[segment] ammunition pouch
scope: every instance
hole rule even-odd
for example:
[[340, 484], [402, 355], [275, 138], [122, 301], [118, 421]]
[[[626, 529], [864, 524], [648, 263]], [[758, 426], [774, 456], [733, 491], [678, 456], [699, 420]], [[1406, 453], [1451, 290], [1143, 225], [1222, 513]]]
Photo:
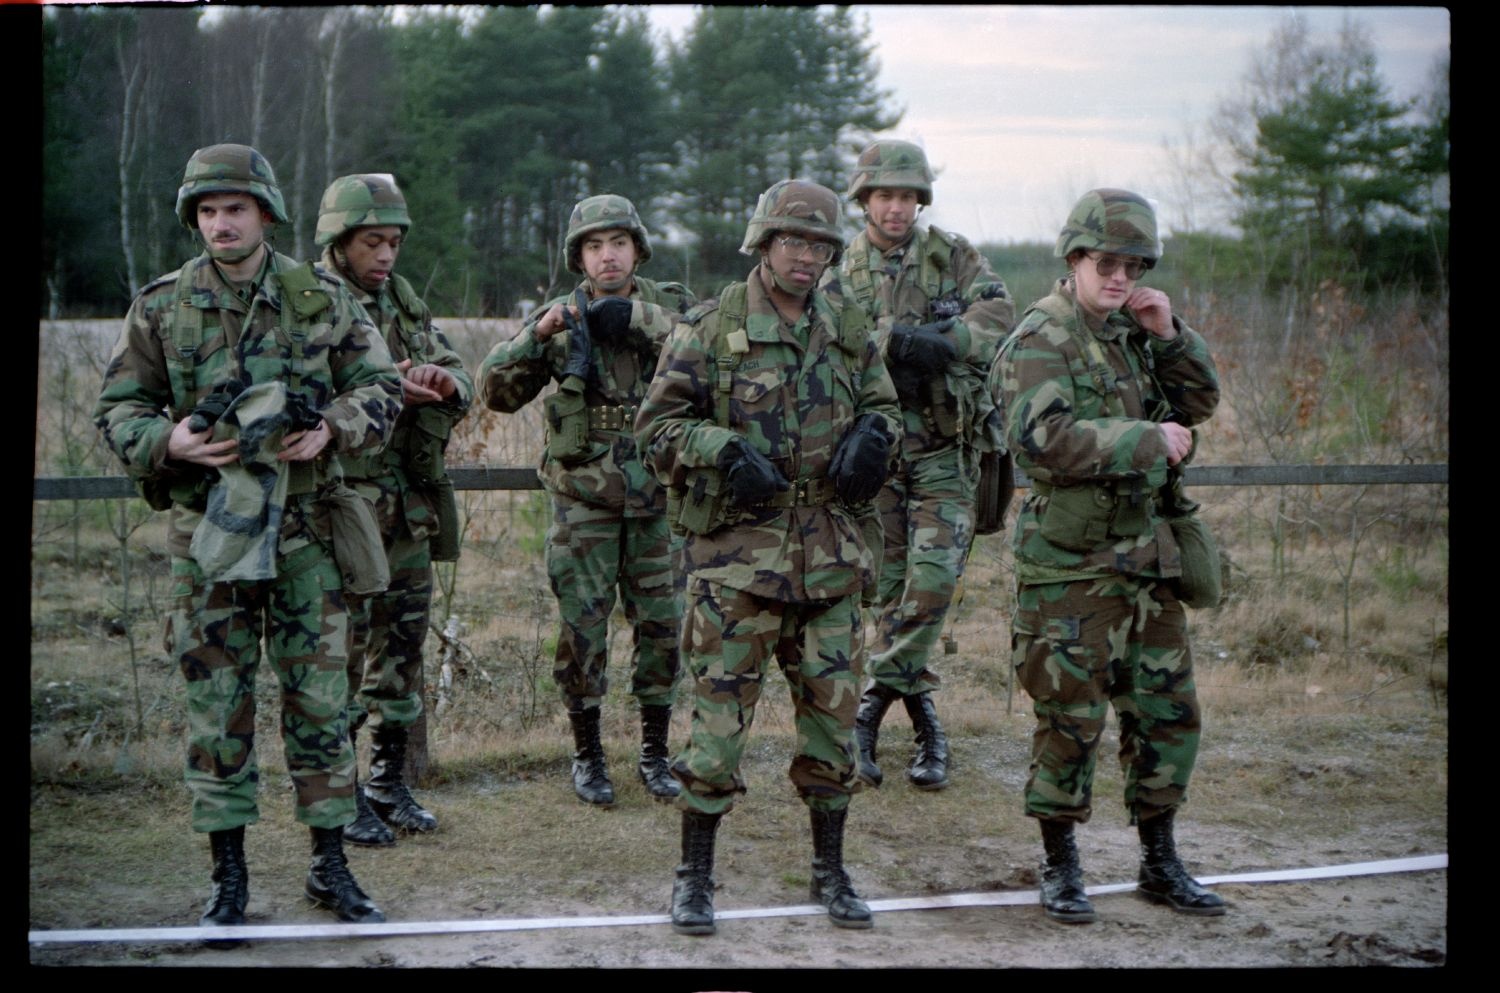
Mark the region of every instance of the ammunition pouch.
[[1150, 531], [1154, 496], [1140, 487], [1139, 481], [1124, 481], [1120, 483], [1089, 483], [1066, 486], [1056, 486], [1034, 479], [1033, 486], [1037, 493], [1048, 498], [1048, 504], [1039, 521], [1041, 536], [1051, 544], [1069, 551], [1085, 553], [1122, 539], [1139, 537]]
[[668, 521], [673, 531], [679, 534], [707, 535], [728, 523], [730, 516], [729, 492], [722, 473], [716, 469], [689, 470], [687, 485], [670, 488], [668, 492]]
[[980, 453], [979, 462], [979, 473], [975, 501], [975, 525], [974, 530], [977, 535], [985, 535], [997, 533], [1004, 529], [1005, 517], [1015, 492], [1013, 462], [1009, 452], [987, 450]]
[[1199, 609], [1219, 606], [1223, 594], [1220, 558], [1213, 535], [1198, 515], [1194, 513], [1168, 519], [1181, 559], [1181, 576], [1171, 581], [1178, 599], [1186, 606]]
[[544, 400], [544, 413], [547, 431], [547, 453], [549, 457], [565, 465], [586, 461], [603, 452], [603, 446], [592, 446], [589, 439], [589, 410], [584, 394], [582, 381], [570, 375], [558, 390]]
[[433, 487], [446, 478], [444, 453], [452, 428], [451, 414], [424, 404], [413, 409], [409, 418], [399, 426], [397, 436], [391, 441], [391, 451], [399, 456], [402, 469], [410, 483], [423, 487]]
[[385, 591], [390, 581], [389, 566], [380, 531], [369, 503], [354, 490], [341, 482], [324, 488], [317, 500], [328, 511], [333, 556], [342, 576], [345, 591], [357, 595], [369, 595]]
[[436, 530], [429, 540], [430, 559], [441, 562], [456, 561], [459, 557], [461, 545], [459, 517], [454, 486], [451, 480], [445, 475], [431, 486], [437, 523]]

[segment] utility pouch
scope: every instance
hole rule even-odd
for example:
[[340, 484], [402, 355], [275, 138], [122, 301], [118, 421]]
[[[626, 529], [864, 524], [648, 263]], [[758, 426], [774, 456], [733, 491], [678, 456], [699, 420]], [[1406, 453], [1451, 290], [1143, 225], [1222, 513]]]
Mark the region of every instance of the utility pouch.
[[324, 489], [318, 499], [328, 512], [334, 558], [342, 576], [345, 591], [357, 595], [370, 595], [384, 591], [390, 583], [389, 567], [380, 531], [369, 503], [354, 490], [342, 482]]
[[1039, 523], [1041, 536], [1051, 544], [1070, 551], [1087, 552], [1111, 542], [1111, 521], [1116, 499], [1110, 487], [1087, 484], [1077, 486], [1059, 486], [1051, 488], [1049, 501]]
[[939, 374], [928, 377], [926, 382], [931, 420], [936, 434], [943, 439], [950, 439], [958, 437], [964, 426], [960, 416], [958, 399], [949, 388], [947, 376]]
[[436, 530], [429, 540], [430, 558], [434, 561], [456, 561], [459, 557], [461, 544], [460, 537], [459, 517], [454, 486], [451, 480], [445, 475], [433, 483], [430, 491], [434, 498], [434, 509], [436, 517]]
[[1005, 517], [1015, 492], [1013, 462], [1009, 452], [982, 451], [979, 460], [979, 477], [976, 489], [975, 524], [975, 534], [984, 535], [997, 533], [1004, 529]]
[[564, 465], [583, 461], [590, 456], [588, 408], [581, 386], [576, 392], [569, 388], [569, 383], [577, 377], [569, 377], [562, 387], [544, 400], [544, 412], [548, 431], [547, 454]]
[[1220, 560], [1214, 536], [1196, 513], [1169, 518], [1169, 523], [1179, 548], [1182, 574], [1173, 581], [1177, 597], [1186, 606], [1198, 609], [1217, 607], [1222, 599], [1222, 580]]
[[669, 493], [669, 504], [676, 502], [676, 516], [669, 516], [669, 520], [674, 520], [679, 531], [700, 535], [707, 535], [727, 523], [729, 495], [722, 473], [716, 470], [702, 469], [690, 472], [688, 484], [674, 502]]
[[425, 487], [435, 486], [445, 479], [444, 452], [451, 429], [451, 419], [446, 413], [425, 406], [417, 408], [397, 444], [404, 471], [413, 484]]

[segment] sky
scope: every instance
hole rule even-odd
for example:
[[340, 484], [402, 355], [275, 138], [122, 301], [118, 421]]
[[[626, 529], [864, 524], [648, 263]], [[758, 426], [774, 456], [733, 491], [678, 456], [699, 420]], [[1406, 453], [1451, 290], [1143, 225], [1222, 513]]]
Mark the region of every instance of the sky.
[[[1370, 33], [1389, 98], [1402, 99], [1427, 93], [1432, 65], [1450, 46], [1450, 13], [1442, 7], [976, 6], [855, 5], [867, 17], [880, 66], [879, 82], [906, 111], [898, 127], [880, 136], [907, 139], [923, 146], [938, 177], [925, 219], [981, 243], [1054, 240], [1068, 210], [1085, 190], [1102, 186], [1128, 187], [1154, 200], [1169, 229], [1192, 209], [1198, 227], [1215, 226], [1215, 218], [1175, 196], [1163, 140], [1182, 142], [1191, 124], [1201, 130], [1221, 101], [1236, 95], [1253, 56], [1294, 9], [1307, 17], [1314, 43], [1333, 43], [1345, 15], [1363, 24]], [[678, 39], [694, 17], [692, 5], [651, 5], [652, 28]]]

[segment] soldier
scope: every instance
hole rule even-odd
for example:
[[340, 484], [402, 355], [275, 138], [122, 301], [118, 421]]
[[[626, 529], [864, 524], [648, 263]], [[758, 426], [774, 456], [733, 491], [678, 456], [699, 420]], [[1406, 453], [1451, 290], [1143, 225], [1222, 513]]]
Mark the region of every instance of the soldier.
[[1192, 426], [1210, 417], [1220, 397], [1216, 371], [1204, 340], [1176, 316], [1165, 293], [1135, 283], [1162, 255], [1154, 210], [1141, 196], [1122, 189], [1097, 189], [1082, 196], [1061, 232], [1054, 251], [1071, 269], [1048, 296], [1032, 305], [1005, 343], [991, 377], [1010, 449], [1033, 482], [1012, 535], [1019, 594], [1013, 625], [1013, 660], [1037, 718], [1024, 813], [1040, 820], [1045, 852], [1040, 900], [1048, 917], [1065, 922], [1094, 921], [1073, 838], [1074, 825], [1089, 820], [1096, 751], [1111, 704], [1119, 719], [1126, 808], [1141, 837], [1142, 855], [1138, 893], [1188, 914], [1222, 915], [1224, 901], [1192, 880], [1174, 850], [1173, 819], [1184, 798], [1198, 747], [1200, 724], [1183, 603], [1195, 600], [1179, 578], [1186, 574], [1173, 523], [1196, 509], [1181, 492], [1181, 468], [1195, 447]]
[[861, 309], [845, 303], [838, 282], [817, 283], [843, 246], [837, 194], [809, 181], [777, 182], [759, 198], [740, 251], [760, 258], [745, 282], [729, 284], [718, 299], [692, 310], [672, 334], [635, 425], [643, 457], [671, 494], [669, 516], [684, 535], [682, 566], [688, 603], [682, 642], [696, 682], [690, 741], [671, 766], [682, 785], [682, 863], [676, 870], [671, 912], [674, 929], [685, 934], [713, 934], [713, 849], [718, 821], [746, 788], [738, 768], [768, 664], [774, 656], [791, 688], [799, 745], [789, 776], [811, 815], [813, 853], [811, 891], [838, 927], [867, 928], [873, 921], [843, 867], [842, 846], [849, 798], [858, 786], [854, 734], [863, 634], [860, 593], [874, 582], [875, 565], [854, 513], [872, 500], [884, 479], [901, 430], [896, 398]]
[[[865, 148], [858, 160], [845, 197], [859, 204], [866, 223], [845, 254], [836, 275], [847, 295], [868, 313], [901, 402], [904, 437], [897, 468], [876, 499], [884, 541], [878, 588], [879, 622], [857, 721], [861, 778], [878, 788], [884, 777], [877, 763], [877, 734], [886, 710], [899, 698], [913, 723], [917, 748], [907, 768], [907, 779], [920, 790], [937, 790], [948, 785], [949, 747], [932, 699], [941, 679], [929, 663], [964, 569], [975, 526], [975, 499], [981, 452], [1004, 452], [985, 381], [1000, 343], [1014, 321], [1013, 301], [985, 258], [961, 236], [916, 223], [922, 207], [931, 205], [933, 176], [922, 149], [906, 141], [879, 140]], [[1011, 478], [1009, 460], [994, 463], [1004, 482]]]
[[679, 605], [674, 593], [672, 540], [665, 516], [666, 495], [640, 461], [630, 429], [656, 365], [661, 345], [677, 319], [696, 300], [684, 285], [641, 278], [636, 270], [651, 257], [650, 242], [634, 206], [626, 197], [608, 194], [584, 198], [572, 210], [561, 255], [568, 270], [586, 277], [572, 293], [549, 302], [512, 339], [497, 344], [481, 364], [479, 379], [487, 407], [507, 413], [518, 411], [554, 379], [561, 385], [545, 402], [547, 442], [539, 474], [552, 500], [552, 521], [547, 535], [546, 564], [561, 620], [553, 673], [565, 702], [575, 741], [572, 770], [574, 792], [585, 803], [608, 807], [616, 800], [600, 736], [600, 706], [607, 689], [608, 620], [619, 595], [632, 628], [634, 651], [631, 691], [639, 703], [643, 742], [637, 772], [652, 797], [669, 801], [679, 790], [668, 771], [668, 732], [678, 660]]
[[[164, 640], [186, 678], [189, 745], [186, 778], [192, 797], [192, 827], [210, 835], [214, 890], [200, 925], [242, 925], [249, 887], [243, 848], [244, 826], [257, 820], [254, 685], [262, 641], [282, 688], [283, 749], [296, 792], [296, 818], [311, 827], [314, 855], [306, 895], [353, 923], [385, 919], [350, 874], [342, 847], [342, 828], [355, 818], [354, 759], [347, 728], [347, 612], [344, 587], [370, 588], [368, 552], [380, 543], [361, 501], [340, 484], [336, 456], [374, 452], [387, 442], [400, 409], [400, 379], [375, 328], [339, 281], [271, 250], [265, 229], [288, 218], [270, 163], [248, 145], [222, 144], [197, 150], [188, 161], [176, 203], [176, 214], [205, 241], [206, 253], [145, 287], [134, 300], [106, 371], [94, 417], [108, 445], [155, 509], [172, 509], [168, 533], [175, 593]], [[224, 551], [238, 548], [251, 553], [233, 562]]]
[[343, 830], [345, 839], [361, 845], [391, 845], [397, 832], [431, 832], [438, 820], [413, 798], [403, 778], [409, 729], [422, 713], [423, 646], [429, 625], [433, 585], [431, 561], [457, 559], [457, 510], [443, 464], [443, 452], [455, 423], [465, 415], [473, 395], [472, 380], [409, 282], [393, 271], [410, 224], [406, 201], [391, 174], [368, 174], [339, 177], [325, 190], [320, 205], [315, 240], [323, 249], [322, 266], [338, 275], [376, 323], [402, 377], [404, 406], [387, 448], [375, 454], [340, 456], [347, 483], [374, 506], [391, 577], [387, 590], [352, 603], [349, 660], [351, 743], [369, 715], [372, 726], [370, 773], [362, 789], [356, 784], [357, 819]]

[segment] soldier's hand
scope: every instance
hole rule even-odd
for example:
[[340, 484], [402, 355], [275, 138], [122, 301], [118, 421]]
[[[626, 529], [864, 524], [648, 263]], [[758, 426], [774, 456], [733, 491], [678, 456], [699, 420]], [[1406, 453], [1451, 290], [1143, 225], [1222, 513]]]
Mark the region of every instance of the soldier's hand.
[[283, 439], [282, 449], [276, 454], [279, 461], [306, 461], [314, 458], [332, 441], [332, 432], [326, 421], [320, 420], [317, 427], [307, 430], [296, 431], [287, 435]]
[[943, 334], [952, 327], [954, 322], [951, 317], [943, 320], [921, 325], [896, 325], [892, 328], [887, 354], [898, 363], [907, 363], [917, 366], [922, 372], [930, 374], [942, 371], [949, 363], [957, 358], [957, 346]]
[[927, 398], [923, 396], [922, 389], [928, 375], [914, 364], [892, 360], [888, 367], [896, 393], [905, 406], [919, 409], [925, 405]]
[[407, 404], [414, 405], [441, 402], [452, 396], [457, 389], [456, 380], [448, 370], [434, 364], [426, 364], [412, 368], [412, 359], [405, 359], [396, 365], [397, 370], [402, 376], [403, 401]]
[[742, 508], [762, 504], [774, 497], [776, 493], [789, 490], [790, 484], [776, 467], [754, 447], [741, 439], [736, 438], [725, 445], [718, 455], [717, 463], [725, 478], [732, 505]]
[[576, 308], [558, 304], [550, 308], [534, 327], [533, 334], [538, 342], [545, 342], [555, 335], [566, 329], [565, 315], [570, 311], [576, 316]]
[[215, 388], [196, 405], [189, 416], [191, 432], [201, 433], [214, 426], [234, 400], [244, 389], [244, 385], [239, 379], [229, 379]]
[[587, 310], [587, 323], [592, 337], [597, 341], [617, 340], [624, 337], [629, 330], [632, 308], [631, 302], [625, 298], [613, 296], [603, 296], [589, 303]]
[[1166, 422], [1158, 425], [1165, 439], [1168, 451], [1167, 458], [1170, 466], [1176, 466], [1190, 453], [1193, 443], [1191, 430], [1176, 423]]
[[1136, 287], [1127, 298], [1124, 305], [1131, 311], [1138, 323], [1150, 333], [1165, 340], [1171, 340], [1177, 336], [1177, 331], [1173, 322], [1170, 298], [1161, 290], [1148, 287]]
[[215, 467], [230, 464], [238, 460], [238, 439], [229, 439], [213, 442], [211, 428], [195, 432], [190, 426], [191, 414], [175, 424], [169, 438], [167, 452], [168, 457], [174, 460]]
[[891, 439], [876, 414], [864, 414], [847, 430], [836, 448], [830, 464], [829, 474], [833, 481], [836, 495], [847, 504], [862, 504], [874, 498], [888, 477]]
[[568, 330], [568, 356], [563, 371], [563, 377], [577, 376], [584, 381], [588, 380], [592, 357], [592, 347], [587, 329], [578, 318], [573, 308], [569, 307], [562, 315]]

